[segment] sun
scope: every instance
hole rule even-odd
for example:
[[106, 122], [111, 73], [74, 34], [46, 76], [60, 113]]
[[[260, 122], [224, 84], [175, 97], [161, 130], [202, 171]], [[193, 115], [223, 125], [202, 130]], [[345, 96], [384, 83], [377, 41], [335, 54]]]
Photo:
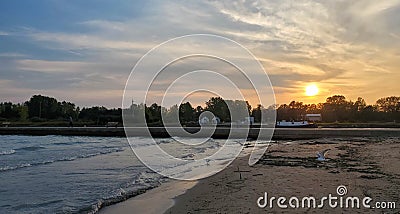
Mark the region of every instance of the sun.
[[305, 89], [305, 94], [308, 96], [313, 96], [317, 95], [319, 91], [318, 87], [314, 84], [310, 85], [308, 85]]

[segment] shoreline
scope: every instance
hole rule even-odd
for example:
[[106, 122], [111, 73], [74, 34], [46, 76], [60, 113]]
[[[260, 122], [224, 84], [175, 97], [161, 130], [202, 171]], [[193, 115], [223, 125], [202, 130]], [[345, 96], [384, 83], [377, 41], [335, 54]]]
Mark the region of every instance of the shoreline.
[[99, 214], [129, 213], [163, 213], [175, 205], [175, 199], [179, 196], [184, 194], [190, 189], [194, 187], [199, 181], [183, 181], [171, 180], [147, 191], [142, 194], [132, 197], [124, 201], [118, 203], [103, 207], [99, 210]]
[[[247, 135], [250, 139], [270, 140], [272, 135], [272, 140], [287, 140], [310, 139], [340, 137], [400, 137], [400, 128], [274, 128], [249, 128]], [[166, 129], [162, 127], [131, 127], [123, 128], [89, 127], [76, 127], [72, 128], [64, 127], [0, 127], [0, 135], [34, 135], [38, 136], [51, 135], [80, 136], [91, 136], [114, 137], [126, 137], [125, 131], [129, 132], [131, 137], [136, 136], [149, 136], [149, 132], [154, 138], [166, 138], [170, 136]], [[226, 139], [229, 137], [233, 138], [237, 135], [243, 137], [243, 133], [247, 133], [247, 129], [243, 128], [237, 128], [217, 127], [213, 133], [212, 137], [216, 139]], [[199, 131], [199, 127], [186, 127], [185, 130], [190, 133], [195, 133]]]

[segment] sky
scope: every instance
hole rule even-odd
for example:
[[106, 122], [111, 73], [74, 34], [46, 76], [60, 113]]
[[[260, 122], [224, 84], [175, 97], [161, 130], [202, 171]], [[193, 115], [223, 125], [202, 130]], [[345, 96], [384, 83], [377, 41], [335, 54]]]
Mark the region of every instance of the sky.
[[[152, 0], [146, 1], [62, 0], [21, 1], [5, 0], [0, 2], [0, 101], [24, 102], [34, 94], [46, 95], [73, 102], [80, 106], [93, 106], [120, 107], [125, 84], [133, 67], [141, 57], [158, 44], [173, 38], [190, 34], [213, 34], [226, 37], [239, 43], [252, 52], [260, 62], [272, 83], [277, 103], [287, 103], [294, 100], [310, 103], [324, 102], [326, 97], [337, 94], [345, 95], [348, 100], [355, 100], [360, 96], [372, 105], [380, 97], [391, 96], [399, 96], [400, 86], [400, 0], [337, 0], [333, 1], [315, 0], [276, 0], [254, 1], [236, 0], [204, 1]], [[305, 96], [304, 88], [311, 84], [317, 84], [320, 93], [315, 96]], [[195, 101], [200, 103], [207, 100], [203, 95]], [[220, 54], [231, 54], [221, 49]], [[178, 49], [188, 47], [174, 47], [174, 51]], [[257, 104], [252, 99], [252, 105]]]

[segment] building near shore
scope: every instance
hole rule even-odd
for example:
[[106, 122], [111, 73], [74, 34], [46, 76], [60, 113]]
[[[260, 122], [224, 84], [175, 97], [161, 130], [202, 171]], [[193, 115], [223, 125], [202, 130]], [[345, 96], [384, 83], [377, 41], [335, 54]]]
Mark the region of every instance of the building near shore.
[[306, 114], [306, 120], [308, 121], [317, 122], [322, 121], [322, 117], [321, 114]]

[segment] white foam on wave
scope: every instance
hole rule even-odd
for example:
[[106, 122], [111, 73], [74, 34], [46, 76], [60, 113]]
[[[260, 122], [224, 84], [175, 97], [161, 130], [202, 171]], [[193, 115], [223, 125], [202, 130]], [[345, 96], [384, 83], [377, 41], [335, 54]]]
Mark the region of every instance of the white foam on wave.
[[[58, 159], [50, 160], [46, 160], [37, 162], [29, 163], [23, 163], [16, 166], [8, 166], [0, 167], [0, 172], [3, 171], [15, 170], [17, 169], [35, 166], [50, 164], [56, 162], [69, 161], [73, 161], [77, 159], [89, 158], [92, 157], [100, 155], [108, 154], [110, 153], [123, 151], [122, 147], [117, 149], [113, 149], [109, 151], [105, 151], [93, 153], [85, 154], [77, 156], [63, 157]], [[13, 149], [14, 153], [16, 152]]]
[[0, 151], [0, 155], [10, 155], [16, 153], [16, 151], [12, 149], [10, 150]]
[[29, 164], [20, 164], [22, 165], [14, 166], [10, 166], [0, 167], [0, 171], [4, 171], [13, 170], [21, 168], [29, 167], [33, 165]]

